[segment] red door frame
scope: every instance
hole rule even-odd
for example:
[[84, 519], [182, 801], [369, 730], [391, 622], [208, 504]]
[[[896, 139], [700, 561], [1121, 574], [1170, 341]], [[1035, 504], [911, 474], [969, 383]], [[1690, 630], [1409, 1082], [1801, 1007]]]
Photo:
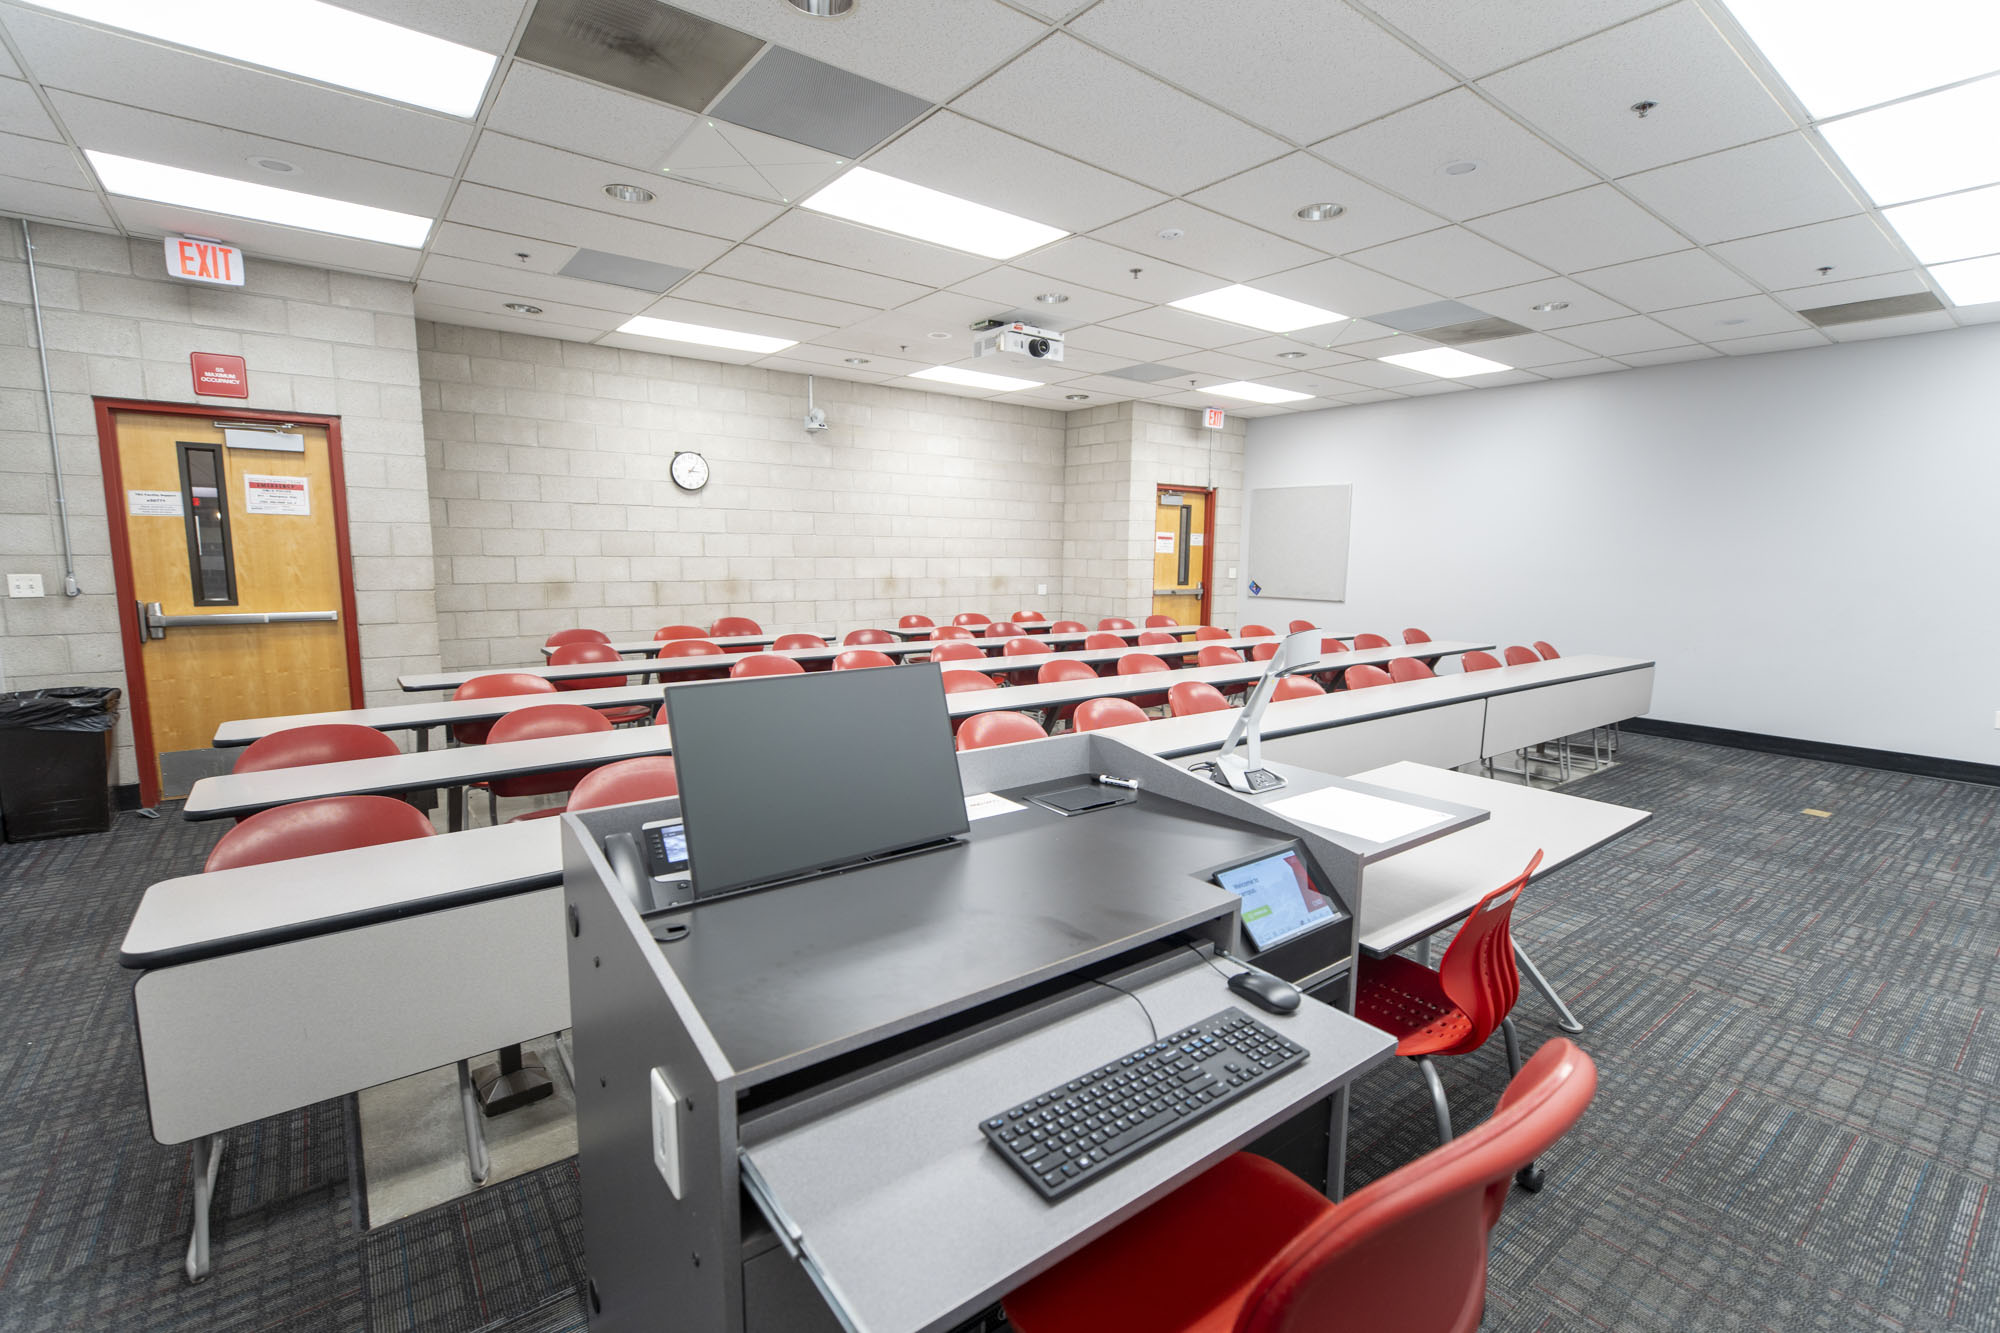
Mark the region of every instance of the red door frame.
[[139, 773], [141, 805], [150, 808], [158, 802], [157, 758], [150, 735], [150, 708], [141, 667], [141, 643], [134, 611], [137, 599], [131, 572], [122, 476], [117, 445], [115, 412], [133, 412], [246, 422], [319, 426], [326, 431], [342, 612], [351, 706], [360, 706], [363, 686], [342, 457], [339, 418], [310, 414], [228, 409], [202, 404], [167, 403], [99, 397], [93, 399], [105, 491], [127, 687]]
[[1156, 510], [1158, 493], [1171, 493], [1206, 496], [1204, 508], [1206, 530], [1203, 548], [1201, 587], [1202, 587], [1199, 624], [1208, 624], [1211, 602], [1213, 570], [1214, 538], [1216, 529], [1215, 498], [1216, 493], [1213, 488], [1189, 486], [1177, 486], [1156, 482]]

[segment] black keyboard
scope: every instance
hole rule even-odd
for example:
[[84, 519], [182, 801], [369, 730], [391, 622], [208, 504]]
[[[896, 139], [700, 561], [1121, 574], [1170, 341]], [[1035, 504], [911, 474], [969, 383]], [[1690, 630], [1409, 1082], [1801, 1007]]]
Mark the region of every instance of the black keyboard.
[[983, 1121], [981, 1127], [990, 1144], [1047, 1199], [1056, 1200], [1137, 1157], [1145, 1149], [1305, 1062], [1306, 1051], [1240, 1010], [1228, 1008]]

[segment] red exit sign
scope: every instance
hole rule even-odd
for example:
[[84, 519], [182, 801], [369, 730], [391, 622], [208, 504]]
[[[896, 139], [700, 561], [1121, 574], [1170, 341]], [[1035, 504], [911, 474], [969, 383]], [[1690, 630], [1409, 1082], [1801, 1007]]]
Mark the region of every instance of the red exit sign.
[[164, 240], [166, 263], [170, 275], [183, 280], [221, 285], [242, 286], [244, 282], [243, 254], [238, 248], [219, 242], [186, 237], [166, 236]]

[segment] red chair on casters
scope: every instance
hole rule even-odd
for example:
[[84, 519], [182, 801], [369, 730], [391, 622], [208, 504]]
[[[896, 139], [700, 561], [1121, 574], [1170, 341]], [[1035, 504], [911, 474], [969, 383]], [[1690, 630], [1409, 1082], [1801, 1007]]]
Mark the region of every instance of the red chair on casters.
[[[1051, 684], [1061, 682], [1094, 679], [1099, 674], [1091, 665], [1068, 658], [1059, 658], [1052, 661], [1042, 662], [1037, 669], [1035, 684]], [[1075, 725], [1083, 704], [1073, 703], [1064, 706], [1057, 711], [1055, 721], [1056, 725], [1067, 724]]]
[[1185, 681], [1172, 685], [1168, 692], [1168, 703], [1171, 716], [1180, 717], [1211, 711], [1226, 711], [1231, 705], [1215, 687], [1204, 682]]
[[1237, 1153], [1005, 1298], [1005, 1312], [1016, 1333], [1105, 1333], [1109, 1330], [1144, 1330], [1148, 1333], [1326, 1333], [1330, 1330], [1393, 1330], [1397, 1333], [1475, 1333], [1485, 1302], [1489, 1235], [1506, 1204], [1510, 1176], [1550, 1148], [1580, 1119], [1596, 1091], [1596, 1069], [1588, 1056], [1565, 1039], [1550, 1040], [1510, 1083], [1492, 1117], [1472, 1131], [1334, 1204], [1277, 1165], [1247, 1153]]
[[[554, 704], [541, 707], [518, 710], [496, 721], [489, 735], [489, 744], [611, 731], [612, 725], [602, 712], [578, 705]], [[568, 793], [590, 770], [570, 769], [493, 779], [485, 784], [489, 797], [490, 822], [498, 825], [498, 799]], [[563, 805], [518, 814], [511, 822], [550, 817], [563, 813]], [[642, 712], [650, 719], [650, 708]]]
[[1147, 714], [1135, 704], [1126, 699], [1105, 697], [1087, 700], [1074, 707], [1074, 729], [1080, 732], [1097, 730], [1149, 721]]
[[313, 799], [267, 809], [249, 816], [228, 831], [214, 846], [203, 865], [206, 873], [430, 836], [435, 832], [428, 815], [405, 802], [388, 796], [356, 795]]

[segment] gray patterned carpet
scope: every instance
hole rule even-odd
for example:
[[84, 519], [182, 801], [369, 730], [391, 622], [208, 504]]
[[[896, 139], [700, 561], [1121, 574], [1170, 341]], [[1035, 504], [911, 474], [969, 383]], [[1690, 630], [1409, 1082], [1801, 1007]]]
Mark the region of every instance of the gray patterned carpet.
[[[1987, 1016], [2000, 949], [2000, 791], [1657, 739], [1627, 737], [1623, 764], [1570, 790], [1655, 810], [1656, 819], [1619, 843], [1530, 889], [1515, 928], [1590, 1027], [1581, 1041], [1601, 1065], [1600, 1097], [1580, 1128], [1545, 1160], [1551, 1186], [1534, 1198], [1517, 1192], [1495, 1235], [1487, 1328], [1515, 1333], [1603, 1330], [2000, 1330], [2000, 1243], [1985, 1215], [2000, 1155], [2000, 1039]], [[559, 1333], [584, 1327], [575, 1163], [566, 1162], [360, 1237], [349, 1215], [344, 1117], [335, 1102], [235, 1131], [220, 1180], [214, 1278], [194, 1288], [180, 1278], [188, 1204], [188, 1151], [158, 1147], [146, 1131], [125, 975], [115, 966], [116, 943], [145, 884], [198, 863], [219, 828], [124, 815], [106, 836], [0, 847], [0, 1015], [0, 1330], [415, 1330]], [[1352, 1141], [1355, 1183], [1380, 1175], [1431, 1145], [1429, 1105], [1414, 1070], [1398, 1063], [1360, 1087]], [[1506, 1075], [1498, 1041], [1442, 1070], [1460, 1125], [1490, 1111]], [[1557, 1032], [1546, 1007], [1530, 992], [1517, 1012], [1529, 1048]]]

